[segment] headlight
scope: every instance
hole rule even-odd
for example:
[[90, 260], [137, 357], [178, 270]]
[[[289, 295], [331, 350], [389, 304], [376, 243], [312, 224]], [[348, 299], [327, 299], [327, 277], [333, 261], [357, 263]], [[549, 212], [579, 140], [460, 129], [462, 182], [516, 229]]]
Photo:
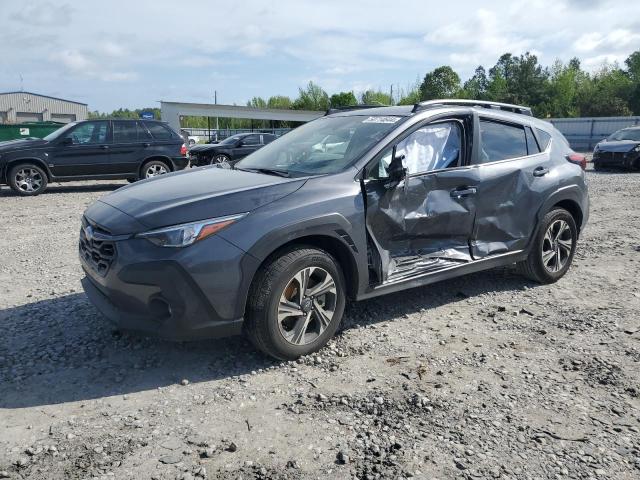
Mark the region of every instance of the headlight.
[[635, 152], [640, 152], [640, 144], [636, 146], [633, 150]]
[[137, 234], [135, 238], [144, 238], [158, 246], [167, 247], [185, 247], [216, 233], [244, 217], [248, 213], [239, 214], [211, 219], [159, 229]]

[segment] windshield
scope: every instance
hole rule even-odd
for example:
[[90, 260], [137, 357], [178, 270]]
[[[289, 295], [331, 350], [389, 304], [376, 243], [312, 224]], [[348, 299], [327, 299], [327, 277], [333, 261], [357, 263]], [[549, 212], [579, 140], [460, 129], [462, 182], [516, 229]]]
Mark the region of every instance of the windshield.
[[625, 140], [640, 141], [640, 129], [628, 129], [626, 130], [620, 130], [609, 136], [607, 140], [612, 141], [620, 141]]
[[242, 169], [274, 170], [285, 172], [291, 175], [310, 175], [336, 173], [345, 169], [384, 137], [397, 123], [403, 117], [393, 116], [379, 116], [351, 115], [350, 116], [324, 117], [301, 126], [251, 154], [237, 164], [235, 168]]
[[47, 141], [52, 141], [58, 138], [67, 131], [76, 125], [77, 125], [77, 122], [71, 122], [42, 138]]

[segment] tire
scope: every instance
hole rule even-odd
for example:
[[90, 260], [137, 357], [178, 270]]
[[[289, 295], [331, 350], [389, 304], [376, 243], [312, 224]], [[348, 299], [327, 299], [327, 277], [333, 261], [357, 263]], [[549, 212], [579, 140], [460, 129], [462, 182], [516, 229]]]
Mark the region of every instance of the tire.
[[[282, 252], [271, 260], [258, 272], [250, 290], [244, 327], [244, 332], [255, 347], [268, 355], [281, 360], [291, 360], [320, 350], [334, 335], [342, 319], [346, 301], [346, 295], [344, 277], [335, 259], [326, 251], [300, 246]], [[302, 283], [306, 284], [306, 289], [307, 296], [299, 294]]]
[[134, 182], [138, 181], [138, 179], [132, 178], [127, 178], [127, 181], [130, 183], [136, 183]]
[[556, 208], [547, 213], [543, 219], [527, 259], [517, 264], [518, 272], [532, 280], [541, 284], [548, 284], [556, 282], [566, 274], [572, 262], [576, 248], [578, 235], [575, 220], [569, 212], [561, 208]]
[[45, 191], [48, 183], [48, 179], [44, 170], [40, 167], [31, 163], [23, 163], [12, 167], [9, 171], [8, 176], [8, 182], [11, 189], [18, 194], [22, 196], [35, 196]]
[[150, 178], [171, 172], [170, 168], [166, 162], [159, 160], [152, 160], [147, 162], [142, 166], [140, 174], [140, 179], [146, 179]]
[[209, 163], [210, 165], [221, 164], [230, 164], [230, 157], [224, 154], [216, 154], [210, 159]]
[[196, 144], [196, 141], [192, 139], [189, 139], [188, 143], [190, 147], [191, 146], [192, 146]]

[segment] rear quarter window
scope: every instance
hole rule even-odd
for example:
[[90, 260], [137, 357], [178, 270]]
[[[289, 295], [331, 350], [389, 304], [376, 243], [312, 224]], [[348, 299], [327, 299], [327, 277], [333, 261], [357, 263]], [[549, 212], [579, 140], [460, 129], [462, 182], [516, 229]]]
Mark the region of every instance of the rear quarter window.
[[169, 140], [175, 138], [172, 130], [167, 126], [161, 123], [153, 122], [143, 122], [155, 140]]
[[540, 143], [540, 147], [542, 151], [545, 151], [548, 147], [551, 140], [551, 135], [545, 131], [538, 128], [536, 128], [536, 132]]

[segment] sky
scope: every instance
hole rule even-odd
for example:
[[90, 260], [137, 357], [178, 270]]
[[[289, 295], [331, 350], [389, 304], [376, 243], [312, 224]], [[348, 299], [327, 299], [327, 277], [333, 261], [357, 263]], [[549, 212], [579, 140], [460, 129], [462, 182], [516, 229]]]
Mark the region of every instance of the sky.
[[482, 2], [463, 0], [452, 2], [421, 0], [368, 1], [332, 0], [262, 0], [258, 1], [172, 0], [0, 0], [0, 92], [23, 90], [88, 103], [91, 110], [110, 111], [119, 108], [159, 107], [158, 100], [212, 103], [215, 90], [220, 104], [244, 104], [254, 96], [286, 95], [295, 98], [300, 87], [313, 80], [331, 94], [339, 91], [375, 89], [406, 88], [437, 66], [450, 65], [466, 80], [480, 63], [489, 69], [502, 53], [535, 53], [544, 65], [578, 56], [587, 70], [597, 70], [605, 61], [622, 63], [631, 52], [640, 49], [640, 2], [593, 0], [519, 0]]

